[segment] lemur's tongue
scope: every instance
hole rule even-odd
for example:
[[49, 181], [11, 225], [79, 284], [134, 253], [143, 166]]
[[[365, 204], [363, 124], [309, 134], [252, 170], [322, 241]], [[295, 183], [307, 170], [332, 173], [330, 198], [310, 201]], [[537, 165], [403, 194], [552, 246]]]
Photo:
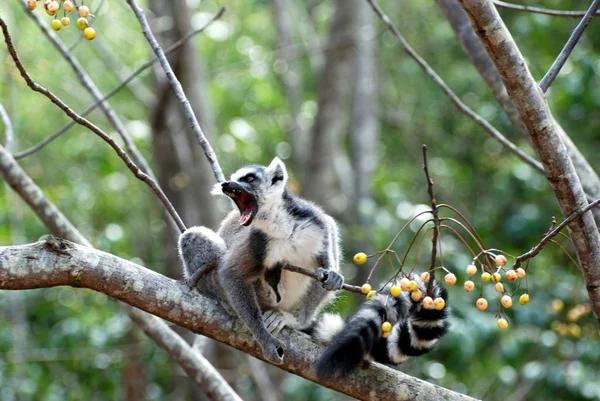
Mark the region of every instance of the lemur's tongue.
[[247, 210], [245, 211], [244, 211], [239, 220], [241, 225], [246, 225], [249, 221], [251, 217], [252, 212], [251, 210]]

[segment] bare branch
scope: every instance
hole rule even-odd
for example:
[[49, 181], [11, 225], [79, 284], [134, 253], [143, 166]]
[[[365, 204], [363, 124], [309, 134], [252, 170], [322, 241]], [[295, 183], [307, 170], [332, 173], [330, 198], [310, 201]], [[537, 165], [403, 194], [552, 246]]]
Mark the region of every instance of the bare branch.
[[[100, 251], [84, 247], [50, 236], [46, 241], [22, 246], [0, 247], [0, 290], [18, 290], [66, 285], [98, 291], [205, 336], [218, 340], [262, 360], [262, 353], [244, 323], [227, 312], [218, 301], [202, 295], [197, 291], [192, 291], [185, 285], [128, 261]], [[432, 401], [444, 400], [453, 401], [468, 401], [473, 399], [410, 376], [377, 363], [365, 362], [363, 368], [341, 379], [330, 381], [319, 380], [316, 376], [314, 366], [323, 349], [305, 334], [291, 329], [283, 329], [279, 336], [286, 346], [286, 356], [281, 368], [320, 384], [362, 400], [389, 399]]]
[[[493, 0], [493, 2], [497, 7], [514, 10], [527, 12], [548, 15], [553, 16], [575, 18], [579, 18], [583, 17], [586, 13], [586, 11], [573, 11], [555, 10], [530, 6], [513, 4], [514, 3], [505, 2], [497, 0]], [[597, 11], [594, 16], [600, 15]]]
[[[161, 323], [154, 317], [135, 310], [124, 304], [119, 304], [122, 308], [146, 333], [150, 337], [176, 361], [183, 367], [193, 380], [197, 382], [207, 394], [214, 394], [213, 400], [238, 400], [237, 396], [230, 388], [225, 380], [214, 372], [214, 368], [207, 366], [207, 362], [172, 330]], [[32, 209], [44, 223], [51, 233], [68, 239], [91, 248], [91, 244], [56, 207], [53, 203], [49, 201], [41, 190], [21, 168], [8, 152], [0, 146], [0, 172], [8, 183], [15, 191]]]
[[[542, 92], [532, 76], [522, 55], [491, 1], [467, 0], [459, 0], [495, 64], [509, 94], [513, 100], [532, 139], [533, 145], [544, 166], [546, 176], [553, 189], [561, 209], [563, 216], [567, 217], [579, 209], [587, 205], [586, 197], [576, 172], [561, 139], [560, 133]], [[588, 293], [596, 319], [597, 325], [600, 329], [600, 236], [592, 215], [586, 213], [576, 218], [568, 225], [573, 243], [580, 262], [582, 274], [586, 282]]]
[[[302, 268], [297, 266], [289, 265], [284, 265], [283, 269], [310, 277], [318, 281], [321, 281], [318, 276], [316, 272]], [[351, 285], [343, 283], [341, 290], [342, 289], [349, 292], [358, 294], [362, 294], [361, 287]]]
[[553, 216], [552, 222], [552, 226], [548, 232], [544, 236], [532, 249], [516, 258], [513, 268], [516, 269], [521, 266], [522, 263], [538, 255], [545, 246], [557, 235], [571, 222], [578, 217], [600, 204], [600, 198], [579, 209], [572, 214], [557, 226], [555, 228], [556, 220]]
[[8, 114], [4, 108], [2, 104], [0, 104], [0, 119], [4, 125], [5, 147], [8, 152], [10, 152], [13, 146], [14, 140], [14, 135], [12, 123], [10, 118]]
[[[94, 110], [104, 101], [108, 99], [117, 93], [132, 81], [144, 71], [153, 65], [159, 60], [155, 55], [154, 57], [143, 64], [132, 73], [118, 85], [101, 98], [86, 108], [80, 115], [84, 117]], [[165, 50], [165, 54], [168, 55], [180, 48], [185, 43], [196, 35], [202, 32], [216, 20], [222, 17], [226, 10], [226, 8], [221, 8], [219, 12], [209, 21], [202, 27], [193, 31], [170, 46]], [[27, 156], [39, 150], [72, 127], [76, 124], [73, 120], [38, 144], [24, 151], [14, 155], [15, 159], [19, 159]]]
[[179, 81], [175, 75], [165, 55], [164, 51], [160, 46], [154, 36], [142, 11], [137, 5], [134, 0], [127, 0], [127, 1], [140, 23], [142, 30], [158, 59], [175, 93], [177, 98], [183, 107], [187, 118], [196, 135], [197, 141], [203, 149], [218, 182], [223, 182], [225, 179], [213, 149], [202, 130]]
[[[92, 79], [85, 71], [76, 58], [71, 54], [69, 50], [57, 36], [41, 18], [35, 13], [30, 11], [27, 7], [25, 1], [20, 1], [22, 7], [25, 11], [34, 21], [71, 67], [75, 73], [81, 84], [85, 87], [95, 100], [102, 98], [102, 94]], [[156, 179], [144, 157], [139, 151], [127, 133], [123, 124], [115, 112], [106, 101], [100, 103], [100, 107], [108, 120], [122, 139], [128, 152], [135, 163], [146, 174], [150, 176], [154, 181]], [[77, 8], [77, 3], [74, 4]]]
[[168, 199], [162, 190], [154, 180], [140, 169], [118, 145], [112, 138], [91, 122], [77, 114], [50, 91], [34, 82], [27, 72], [20, 59], [15, 49], [7, 27], [3, 19], [0, 17], [0, 23], [4, 36], [6, 45], [10, 55], [24, 80], [31, 89], [42, 94], [48, 98], [71, 118], [79, 124], [89, 129], [110, 145], [124, 162], [131, 172], [139, 179], [147, 184], [157, 196], [182, 232], [185, 230], [185, 225]]
[[437, 86], [447, 95], [458, 110], [469, 117], [484, 129], [491, 136], [496, 139], [523, 161], [531, 166], [540, 172], [544, 171], [543, 167], [540, 162], [536, 160], [524, 152], [506, 138], [486, 120], [476, 113], [460, 100], [460, 98], [454, 93], [434, 70], [430, 67], [426, 61], [417, 54], [415, 50], [411, 47], [385, 13], [381, 9], [374, 0], [366, 0], [371, 6], [376, 13], [394, 35], [402, 48], [409, 56], [415, 60], [428, 77], [432, 79]]
[[231, 401], [243, 401], [218, 372], [200, 352], [190, 346], [183, 338], [178, 335], [163, 321], [155, 316], [149, 315], [137, 309], [122, 303], [120, 303], [121, 308], [125, 310], [132, 319], [152, 340], [169, 354], [203, 390], [208, 399], [212, 400]]
[[551, 67], [541, 81], [539, 85], [543, 92], [545, 93], [552, 83], [560, 71], [582, 35], [584, 31], [593, 18], [600, 4], [600, 0], [593, 0], [593, 1], [585, 15], [572, 33], [564, 47]]

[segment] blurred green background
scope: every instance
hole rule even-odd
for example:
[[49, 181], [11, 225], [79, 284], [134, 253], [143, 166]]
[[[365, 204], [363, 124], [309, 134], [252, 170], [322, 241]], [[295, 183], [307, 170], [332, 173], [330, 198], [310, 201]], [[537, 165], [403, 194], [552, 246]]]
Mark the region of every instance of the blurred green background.
[[[562, 220], [555, 198], [543, 176], [517, 159], [456, 109], [412, 61], [364, 4], [357, 14], [369, 49], [372, 119], [375, 125], [360, 131], [360, 75], [345, 80], [343, 100], [328, 122], [340, 132], [332, 137], [334, 153], [326, 154], [335, 168], [334, 185], [320, 184], [316, 190], [309, 143], [320, 134], [314, 126], [332, 81], [323, 79], [329, 60], [333, 78], [341, 76], [349, 61], [336, 60], [327, 50], [339, 1], [193, 0], [173, 2], [154, 0], [148, 19], [157, 35], [167, 43], [173, 30], [200, 27], [224, 5], [229, 9], [223, 18], [192, 40], [186, 54], [196, 64], [186, 78], [188, 94], [205, 102], [201, 117], [226, 175], [246, 163], [268, 163], [276, 154], [287, 161], [293, 189], [321, 203], [340, 221], [346, 262], [342, 268], [349, 283], [361, 285], [373, 261], [359, 267], [351, 264], [352, 256], [358, 251], [372, 252], [385, 248], [405, 222], [428, 204], [420, 146], [427, 143], [438, 202], [452, 204], [466, 215], [488, 246], [516, 255], [527, 251], [549, 227], [552, 215]], [[460, 284], [450, 290], [453, 329], [432, 354], [402, 364], [400, 370], [456, 391], [487, 400], [600, 400], [598, 331], [589, 312], [584, 282], [575, 265], [553, 244], [531, 262], [528, 277], [531, 303], [524, 307], [516, 304], [509, 312], [510, 327], [501, 333], [497, 328], [491, 288], [488, 312], [478, 312], [473, 305], [478, 295], [461, 290], [470, 253], [446, 232], [442, 238], [444, 265], [457, 274]], [[190, 400], [203, 398], [165, 354], [140, 332], [107, 296], [84, 290], [59, 288], [21, 292], [0, 292], [0, 400]], [[98, 248], [176, 277], [180, 268], [173, 258], [175, 243], [154, 196], [144, 184], [135, 179], [107, 145], [86, 129], [74, 127], [42, 150], [18, 161], [24, 169], [87, 238]], [[163, 159], [160, 132], [175, 133], [193, 142], [182, 116], [164, 106], [164, 96], [171, 96], [158, 69], [140, 74], [134, 85], [122, 90], [109, 101], [169, 192], [189, 199], [181, 201], [185, 223], [215, 225], [228, 203], [194, 202], [193, 190], [208, 194], [213, 179], [203, 165], [204, 185], [190, 174], [163, 172], [175, 162]], [[412, 45], [466, 103], [532, 156], [528, 143], [510, 123], [465, 55], [435, 1], [384, 1], [380, 3]], [[96, 41], [78, 43], [81, 33], [72, 25], [57, 33], [104, 94], [152, 55], [129, 6], [124, 0], [85, 1], [95, 11]], [[548, 93], [548, 102], [559, 122], [595, 168], [600, 145], [600, 26], [594, 20]], [[79, 112], [93, 101], [72, 70], [16, 0], [0, 3], [0, 14], [9, 26], [21, 58], [33, 78]], [[0, 100], [14, 123], [15, 153], [38, 143], [70, 120], [44, 97], [27, 89], [3, 46], [0, 52]], [[500, 10], [503, 17], [526, 58], [534, 77], [540, 80], [579, 20]], [[0, 190], [0, 245], [31, 243], [49, 232], [29, 209], [5, 184]], [[211, 345], [209, 355], [245, 401], [264, 399], [245, 355]], [[339, 400], [349, 398], [269, 366], [269, 377], [278, 397], [287, 400]], [[569, 10], [586, 10], [589, 2], [578, 0], [530, 0], [526, 4]], [[356, 295], [342, 294], [336, 308], [348, 315], [363, 300]], [[281, 25], [276, 22], [275, 3], [284, 5], [290, 42], [282, 43]], [[419, 272], [427, 268], [430, 240], [425, 241], [418, 257], [407, 258]], [[98, 109], [88, 118], [113, 135], [115, 131]], [[409, 230], [393, 248], [402, 255], [413, 234]], [[375, 282], [386, 279], [391, 271], [383, 265]], [[36, 13], [49, 26], [50, 20], [39, 3]], [[557, 240], [571, 251], [565, 237]], [[341, 41], [345, 51], [355, 46]]]

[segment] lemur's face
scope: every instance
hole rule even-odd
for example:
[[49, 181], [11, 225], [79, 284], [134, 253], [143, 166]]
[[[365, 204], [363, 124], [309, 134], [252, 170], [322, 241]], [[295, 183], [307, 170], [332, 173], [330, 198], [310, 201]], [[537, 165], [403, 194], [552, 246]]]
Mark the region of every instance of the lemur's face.
[[278, 158], [275, 158], [268, 167], [252, 165], [244, 167], [232, 174], [230, 181], [221, 183], [221, 192], [232, 199], [240, 211], [240, 224], [246, 226], [250, 225], [257, 214], [261, 205], [266, 203], [273, 199], [280, 199], [287, 181], [287, 174], [284, 163]]

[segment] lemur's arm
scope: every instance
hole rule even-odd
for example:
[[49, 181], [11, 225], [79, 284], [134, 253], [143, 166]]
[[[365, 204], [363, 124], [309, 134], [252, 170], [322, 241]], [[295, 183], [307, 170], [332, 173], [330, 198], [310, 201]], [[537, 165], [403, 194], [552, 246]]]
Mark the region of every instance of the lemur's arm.
[[[319, 267], [316, 271], [319, 279], [322, 283], [323, 287], [329, 291], [336, 291], [341, 289], [344, 282], [344, 278], [339, 272], [340, 255], [339, 254], [338, 233], [337, 226], [333, 218], [326, 215], [323, 218], [327, 234], [324, 239], [323, 247], [317, 258], [317, 263]], [[319, 301], [324, 298], [322, 296]]]
[[188, 228], [180, 237], [178, 247], [179, 253], [184, 266], [184, 280], [192, 287], [196, 287], [201, 277], [205, 275], [210, 270], [217, 267], [221, 261], [226, 250], [226, 246], [222, 238], [215, 232], [205, 227], [199, 226]]

